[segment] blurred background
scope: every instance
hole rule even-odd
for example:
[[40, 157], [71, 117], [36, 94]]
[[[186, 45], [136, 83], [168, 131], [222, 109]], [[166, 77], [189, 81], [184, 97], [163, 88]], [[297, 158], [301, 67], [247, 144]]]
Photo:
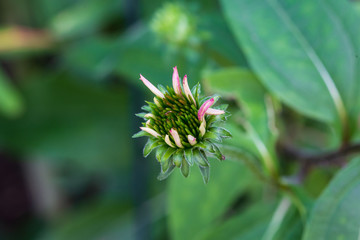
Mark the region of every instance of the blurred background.
[[141, 153], [146, 139], [132, 139], [131, 136], [139, 130], [140, 120], [133, 115], [140, 112], [145, 100], [152, 100], [151, 93], [139, 82], [139, 72], [155, 84], [171, 85], [172, 66], [177, 65], [181, 76], [188, 74], [190, 86], [201, 80], [202, 73], [210, 69], [232, 66], [248, 66], [227, 26], [217, 1], [200, 0], [169, 3], [163, 0], [147, 1], [143, 0], [0, 0], [0, 239], [169, 239], [168, 211], [166, 205], [166, 182], [156, 180], [160, 167], [152, 155], [145, 160]]

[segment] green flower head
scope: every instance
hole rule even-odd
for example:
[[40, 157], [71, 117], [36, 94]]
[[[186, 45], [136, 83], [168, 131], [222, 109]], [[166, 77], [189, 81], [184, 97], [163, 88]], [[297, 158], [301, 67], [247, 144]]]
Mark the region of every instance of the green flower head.
[[200, 84], [198, 83], [191, 91], [189, 87], [186, 74], [181, 84], [178, 72], [175, 66], [172, 78], [173, 88], [167, 87], [167, 89], [161, 86], [157, 88], [140, 74], [140, 79], [155, 95], [154, 102], [148, 102], [142, 109], [148, 112], [136, 114], [145, 120], [140, 132], [132, 137], [148, 136], [149, 138], [144, 148], [144, 157], [148, 156], [152, 150], [156, 150], [156, 157], [161, 165], [161, 172], [158, 177], [159, 181], [167, 178], [176, 167], [180, 168], [182, 173], [186, 178], [189, 174], [190, 168], [193, 164], [197, 164], [206, 183], [209, 181], [210, 165], [207, 156], [214, 156], [220, 160], [224, 160], [225, 158], [216, 143], [221, 142], [223, 138], [231, 137], [231, 134], [226, 130], [218, 126], [221, 122], [225, 121], [227, 116], [225, 112], [226, 106], [223, 105], [216, 108], [210, 108], [219, 97], [200, 97]]

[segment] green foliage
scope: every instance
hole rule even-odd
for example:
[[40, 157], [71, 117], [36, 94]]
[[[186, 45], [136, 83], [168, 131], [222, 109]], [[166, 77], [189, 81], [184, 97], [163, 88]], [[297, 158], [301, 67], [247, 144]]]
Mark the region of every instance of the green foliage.
[[267, 98], [265, 90], [259, 82], [255, 75], [246, 69], [232, 68], [228, 69], [224, 69], [214, 72], [208, 73], [205, 78], [205, 82], [212, 91], [220, 93], [229, 98], [234, 98], [242, 108], [243, 116], [234, 116], [234, 120], [239, 122], [238, 124], [242, 125], [245, 130], [245, 136], [236, 136], [237, 141], [240, 139], [247, 143], [243, 145], [239, 143], [239, 146], [257, 156], [265, 162], [266, 170], [272, 174], [276, 174], [276, 166], [273, 158], [275, 139], [276, 141], [276, 129], [271, 129], [270, 127], [276, 128], [274, 116], [267, 113], [273, 111], [271, 103], [271, 99]]
[[11, 84], [8, 79], [5, 75], [0, 68], [0, 111], [1, 111], [3, 115], [5, 115], [9, 117], [13, 117], [17, 116], [22, 113], [24, 106], [23, 108], [23, 103], [22, 99], [20, 95], [17, 91]]
[[53, 76], [48, 74], [48, 80], [36, 75], [22, 86], [22, 92], [27, 102], [27, 111], [25, 115], [15, 120], [0, 119], [0, 125], [1, 131], [0, 142], [8, 148], [28, 155], [55, 158], [71, 159], [74, 165], [80, 164], [84, 169], [110, 169], [115, 166], [125, 166], [126, 161], [117, 160], [122, 157], [126, 160], [131, 154], [126, 146], [127, 138], [131, 136], [129, 129], [129, 121], [123, 113], [128, 111], [127, 101], [127, 94], [125, 89], [116, 89], [109, 91], [103, 88], [99, 88], [93, 84], [77, 82], [65, 75]]
[[360, 178], [359, 174], [360, 170], [360, 162], [358, 158], [356, 158], [346, 167], [337, 173], [337, 174], [323, 192], [314, 206], [309, 219], [307, 223], [303, 240], [318, 239], [356, 239], [359, 237], [360, 213], [359, 202]]
[[211, 172], [212, 177], [211, 181], [206, 185], [202, 182], [200, 172], [194, 169], [186, 181], [180, 174], [174, 173], [169, 182], [168, 189], [169, 219], [171, 234], [174, 239], [197, 239], [205, 232], [212, 231], [213, 227], [218, 225], [221, 221], [229, 207], [237, 198], [246, 192], [253, 180], [250, 173], [247, 168], [239, 164], [231, 162], [223, 162], [213, 161]]
[[[222, 4], [229, 23], [240, 44], [246, 53], [253, 68], [267, 88], [284, 102], [303, 114], [325, 121], [335, 121], [344, 126], [342, 131], [348, 131], [347, 127], [348, 121], [354, 121], [360, 110], [353, 102], [359, 102], [358, 94], [360, 85], [359, 80], [359, 60], [356, 56], [360, 50], [359, 41], [360, 33], [356, 24], [360, 19], [348, 3], [334, 0], [326, 1], [315, 1], [309, 0], [296, 3], [291, 1], [284, 0], [280, 1], [243, 1], [223, 0]], [[316, 101], [308, 101], [315, 96]]]
[[[2, 171], [0, 193], [23, 191], [32, 199], [28, 206], [16, 206], [16, 212], [5, 204], [17, 204], [19, 199], [3, 201], [0, 207], [1, 219], [7, 219], [3, 213], [13, 213], [14, 221], [1, 223], [7, 228], [0, 228], [0, 239], [176, 239], [240, 239], [285, 240], [358, 239], [360, 220], [360, 163], [359, 159], [360, 133], [359, 119], [360, 111], [360, 6], [359, 1], [319, 0], [246, 0], [196, 1], [66, 0], [62, 1], [44, 0], [5, 0], [0, 3], [0, 160]], [[219, 109], [226, 110], [226, 116], [207, 116], [207, 132], [193, 148], [178, 149], [169, 147], [139, 129], [138, 117], [148, 120], [144, 115], [152, 109], [148, 106], [141, 108], [145, 100], [151, 100], [149, 92], [139, 79], [141, 73], [155, 85], [171, 86], [171, 73], [174, 66], [178, 67], [181, 79], [186, 73], [198, 106], [208, 99], [200, 96], [213, 94]], [[18, 166], [20, 174], [13, 171], [10, 165]], [[222, 124], [226, 118], [226, 126], [214, 125], [216, 121]], [[39, 159], [45, 164], [38, 170]], [[21, 187], [11, 185], [18, 180]]]

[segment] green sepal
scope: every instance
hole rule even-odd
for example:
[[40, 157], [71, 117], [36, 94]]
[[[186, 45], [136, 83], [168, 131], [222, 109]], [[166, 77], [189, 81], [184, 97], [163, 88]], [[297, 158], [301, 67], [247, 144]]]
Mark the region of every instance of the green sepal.
[[168, 160], [173, 154], [173, 153], [178, 149], [174, 148], [169, 147], [165, 153], [163, 155], [160, 162], [162, 163], [163, 162]]
[[163, 94], [167, 93], [167, 91], [165, 87], [163, 85], [159, 84], [158, 87], [158, 88]]
[[197, 144], [196, 143], [196, 147], [198, 147], [208, 152], [213, 153], [214, 153], [213, 146], [209, 141], [204, 141], [206, 142], [201, 142]]
[[166, 179], [173, 171], [175, 167], [175, 165], [171, 164], [165, 172], [160, 172], [157, 178], [157, 179], [161, 181]]
[[151, 110], [152, 113], [152, 110], [157, 110], [158, 107], [157, 107], [155, 103], [149, 101], [145, 101], [149, 106]]
[[139, 131], [139, 132], [133, 135], [132, 138], [137, 138], [145, 136], [149, 136], [148, 137], [152, 136], [152, 135], [144, 131]]
[[204, 182], [206, 185], [209, 181], [210, 177], [210, 168], [209, 166], [205, 167], [199, 166], [200, 171]]
[[193, 157], [192, 148], [188, 148], [190, 149], [185, 149], [184, 152], [184, 156], [186, 160], [189, 164], [191, 166], [192, 166], [194, 162]]
[[212, 144], [212, 148], [214, 152], [213, 153], [216, 157], [217, 158], [221, 161], [225, 160], [225, 157], [221, 152], [219, 148], [216, 144], [210, 143]]
[[219, 117], [218, 119], [216, 115], [208, 115], [210, 116], [206, 116], [206, 122], [207, 126], [211, 126], [219, 121]]
[[173, 163], [172, 157], [169, 158], [165, 160], [163, 160], [160, 162], [161, 166], [161, 172], [163, 172], [163, 173], [167, 171], [171, 165], [175, 165]]
[[182, 161], [184, 157], [184, 154], [182, 149], [180, 149], [176, 151], [177, 152], [173, 154], [173, 161], [175, 165], [175, 166], [180, 167], [181, 167]]
[[145, 115], [148, 113], [142, 113], [144, 112], [135, 114], [135, 116], [142, 118], [146, 120]]
[[145, 158], [146, 157], [151, 153], [151, 151], [163, 143], [158, 139], [150, 138], [149, 138], [143, 150], [143, 154]]
[[190, 167], [188, 163], [185, 159], [183, 155], [181, 166], [181, 172], [184, 177], [188, 177], [190, 172]]
[[227, 130], [221, 127], [212, 127], [207, 130], [209, 131], [215, 133], [221, 137], [222, 138], [230, 138], [232, 137], [231, 133]]
[[198, 149], [194, 149], [193, 152], [193, 158], [195, 163], [200, 166], [207, 167], [209, 166], [209, 164], [205, 154], [204, 154]]
[[146, 105], [145, 105], [140, 108], [145, 111], [151, 112], [151, 110], [150, 106]]
[[[200, 95], [201, 91], [201, 86], [199, 82], [192, 88], [192, 90], [191, 91], [196, 101], [197, 105], [199, 105], [199, 100]], [[199, 107], [201, 106], [197, 106]]]
[[213, 140], [219, 142], [223, 141], [222, 140], [217, 134], [213, 132], [207, 131], [203, 137], [204, 139], [208, 139]]
[[208, 115], [206, 119], [207, 125], [208, 126], [210, 127], [217, 123], [226, 121], [227, 119], [227, 118], [231, 115], [226, 113], [219, 115]]
[[160, 146], [156, 151], [156, 158], [160, 163], [161, 161], [161, 160], [164, 154], [167, 150], [169, 147], [170, 146], [163, 144], [165, 145]]
[[228, 104], [223, 104], [219, 105], [213, 108], [216, 109], [226, 111], [228, 107]]

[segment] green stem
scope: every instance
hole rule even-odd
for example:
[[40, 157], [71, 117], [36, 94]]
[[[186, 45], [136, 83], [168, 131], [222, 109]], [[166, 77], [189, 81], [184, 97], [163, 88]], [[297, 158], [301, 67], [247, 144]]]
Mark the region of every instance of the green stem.
[[307, 212], [306, 208], [302, 201], [300, 199], [289, 186], [285, 185], [280, 185], [280, 187], [283, 191], [283, 193], [287, 195], [290, 199], [294, 205], [298, 210], [303, 221], [305, 221], [306, 220]]
[[261, 180], [265, 182], [268, 182], [268, 180], [266, 176], [265, 177], [260, 168], [256, 166], [254, 157], [249, 154], [247, 154], [235, 147], [234, 147], [227, 145], [222, 145], [222, 147], [221, 147], [224, 151], [225, 155], [231, 160], [235, 160], [239, 162], [245, 163], [256, 176]]
[[252, 139], [262, 158], [263, 163], [267, 171], [276, 182], [279, 176], [277, 166], [274, 159], [273, 158], [263, 142], [262, 141], [252, 126], [252, 125], [247, 122], [243, 122], [243, 125], [251, 139]]
[[280, 228], [281, 224], [282, 224], [287, 213], [290, 208], [291, 204], [291, 203], [288, 197], [283, 197], [274, 213], [269, 225], [262, 239], [263, 240], [272, 240]]

